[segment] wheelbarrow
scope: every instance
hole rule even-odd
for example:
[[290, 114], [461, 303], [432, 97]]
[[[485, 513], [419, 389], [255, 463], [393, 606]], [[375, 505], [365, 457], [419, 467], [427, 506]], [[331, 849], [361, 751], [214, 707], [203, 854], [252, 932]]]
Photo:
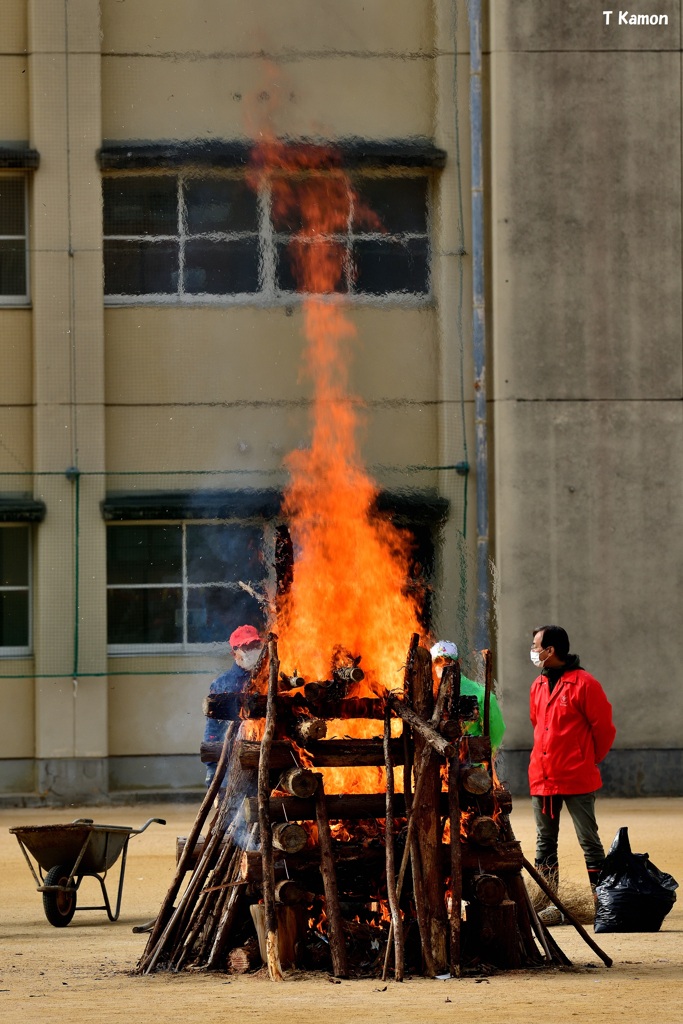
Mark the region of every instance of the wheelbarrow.
[[[66, 927], [76, 911], [77, 892], [84, 877], [89, 876], [96, 878], [100, 885], [104, 901], [102, 906], [78, 907], [79, 910], [106, 910], [109, 920], [114, 922], [119, 918], [128, 844], [131, 836], [141, 834], [153, 822], [165, 825], [165, 819], [151, 818], [139, 829], [124, 826], [95, 824], [92, 818], [79, 818], [71, 823], [39, 826], [26, 826], [11, 828], [10, 833], [15, 835], [37, 885], [37, 891], [43, 894], [43, 909], [48, 921], [55, 927]], [[115, 910], [112, 909], [105, 882], [108, 871], [120, 857], [121, 861]], [[37, 872], [29, 855], [33, 856], [38, 866]]]

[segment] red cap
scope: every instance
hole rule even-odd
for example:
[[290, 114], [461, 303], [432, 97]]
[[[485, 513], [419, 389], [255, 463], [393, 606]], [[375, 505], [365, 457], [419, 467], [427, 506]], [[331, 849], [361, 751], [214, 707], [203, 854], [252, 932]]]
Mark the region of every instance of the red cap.
[[258, 631], [252, 625], [243, 625], [234, 630], [229, 639], [229, 642], [232, 648], [244, 646], [256, 642], [260, 642], [261, 638]]

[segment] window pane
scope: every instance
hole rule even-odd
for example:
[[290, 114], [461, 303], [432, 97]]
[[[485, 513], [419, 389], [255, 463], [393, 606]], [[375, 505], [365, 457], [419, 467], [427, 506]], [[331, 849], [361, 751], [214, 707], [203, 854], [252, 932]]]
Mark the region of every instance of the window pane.
[[305, 224], [329, 234], [347, 230], [350, 205], [350, 198], [346, 175], [340, 171], [326, 174], [309, 174], [298, 177], [273, 179], [271, 197], [271, 218], [275, 231], [300, 232]]
[[0, 240], [0, 295], [26, 295], [26, 270], [25, 241]]
[[281, 291], [306, 291], [313, 294], [330, 293], [342, 293], [348, 291], [345, 273], [346, 248], [335, 241], [308, 243], [292, 241], [288, 243], [280, 241], [276, 246], [276, 287]]
[[185, 185], [185, 196], [187, 229], [190, 234], [206, 232], [258, 231], [258, 214], [256, 193], [242, 180], [208, 179], [206, 180], [190, 180]]
[[187, 243], [185, 250], [184, 288], [186, 292], [194, 294], [221, 294], [252, 293], [259, 290], [259, 247], [257, 238], [220, 242], [213, 242], [206, 240], [197, 240]]
[[193, 589], [188, 592], [188, 643], [226, 642], [233, 630], [242, 624], [249, 623], [260, 629], [264, 626], [263, 613], [259, 604], [253, 597], [241, 590], [222, 587], [208, 587], [197, 589]]
[[355, 208], [354, 231], [375, 230], [363, 216], [363, 206], [373, 212], [379, 219], [382, 228], [389, 233], [427, 233], [427, 178], [384, 178], [380, 179], [364, 178], [357, 179], [354, 184], [358, 197]]
[[13, 591], [9, 592], [0, 592], [0, 646], [27, 647], [29, 642], [28, 631], [28, 610], [29, 598], [28, 591]]
[[427, 293], [429, 289], [429, 252], [427, 239], [409, 239], [403, 242], [388, 240], [373, 240], [357, 241], [353, 247], [355, 272], [355, 291], [373, 294], [404, 293]]
[[163, 583], [179, 583], [182, 579], [182, 526], [112, 526], [107, 528], [107, 571], [109, 584]]
[[10, 528], [0, 528], [0, 586], [28, 586], [28, 554], [29, 532], [27, 527]]
[[187, 555], [187, 577], [189, 583], [222, 582], [253, 582], [263, 579], [266, 574], [262, 558], [262, 531], [257, 528], [226, 525], [204, 526], [194, 526], [188, 525], [186, 529]]
[[0, 176], [0, 235], [25, 235], [25, 178], [8, 178]]
[[105, 294], [118, 295], [171, 294], [177, 292], [179, 251], [178, 243], [166, 241], [160, 242], [116, 240], [104, 240], [104, 266]]
[[182, 643], [182, 589], [168, 587], [144, 589], [109, 589], [108, 594], [108, 643], [113, 644], [145, 644]]
[[177, 179], [172, 176], [154, 177], [149, 175], [117, 178], [107, 177], [103, 178], [104, 235], [178, 235], [177, 197]]

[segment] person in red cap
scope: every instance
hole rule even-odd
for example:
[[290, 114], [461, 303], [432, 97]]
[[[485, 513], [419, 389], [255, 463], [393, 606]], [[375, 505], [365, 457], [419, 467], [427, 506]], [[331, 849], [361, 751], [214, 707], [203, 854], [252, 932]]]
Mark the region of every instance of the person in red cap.
[[[231, 633], [229, 640], [235, 662], [231, 668], [217, 677], [211, 684], [209, 692], [211, 695], [219, 693], [238, 693], [242, 691], [249, 680], [252, 672], [258, 662], [263, 644], [261, 637], [257, 629], [251, 625], [241, 625]], [[207, 718], [204, 733], [204, 743], [223, 743], [229, 722]], [[216, 762], [207, 764], [205, 780], [207, 787], [212, 783], [216, 770]]]

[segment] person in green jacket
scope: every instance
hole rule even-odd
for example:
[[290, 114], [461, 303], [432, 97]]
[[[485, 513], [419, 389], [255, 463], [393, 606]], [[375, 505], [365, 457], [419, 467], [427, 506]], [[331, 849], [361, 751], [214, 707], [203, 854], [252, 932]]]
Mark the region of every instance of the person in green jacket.
[[[460, 691], [462, 695], [476, 696], [479, 710], [478, 716], [472, 721], [463, 722], [463, 733], [467, 735], [480, 736], [483, 732], [485, 686], [461, 674], [461, 680]], [[489, 719], [489, 727], [492, 751], [495, 754], [501, 744], [505, 730], [505, 725], [496, 695], [492, 692], [490, 696]], [[432, 663], [439, 679], [443, 671], [443, 667], [458, 660], [458, 649], [456, 644], [450, 641], [438, 641], [431, 649]]]

